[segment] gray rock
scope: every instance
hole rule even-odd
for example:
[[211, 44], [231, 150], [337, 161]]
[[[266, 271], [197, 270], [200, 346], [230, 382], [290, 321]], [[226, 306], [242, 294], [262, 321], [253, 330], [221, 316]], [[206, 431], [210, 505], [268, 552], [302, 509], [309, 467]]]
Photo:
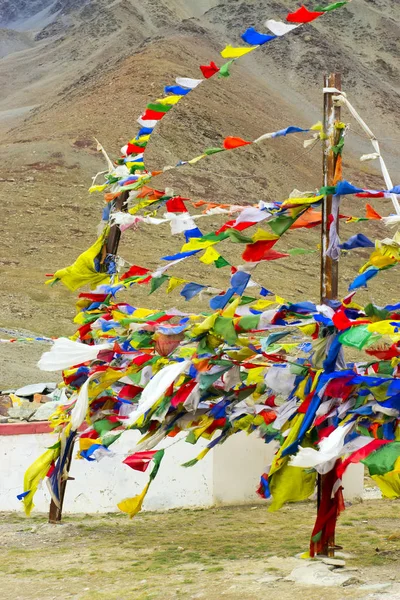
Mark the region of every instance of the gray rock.
[[24, 402], [20, 405], [9, 409], [8, 414], [10, 418], [19, 420], [28, 421], [32, 416], [35, 412], [37, 407], [34, 403]]
[[51, 402], [47, 402], [43, 404], [40, 404], [36, 411], [34, 412], [29, 420], [32, 421], [47, 421], [51, 415], [55, 412], [56, 408], [59, 406], [60, 402], [53, 401]]
[[336, 558], [324, 557], [322, 559], [322, 563], [336, 567], [344, 567], [346, 563], [345, 562], [344, 560]]
[[12, 408], [13, 404], [11, 399], [9, 395], [1, 395], [0, 398], [0, 416], [7, 416], [8, 414], [9, 409]]
[[43, 394], [47, 390], [51, 391], [55, 390], [57, 384], [52, 382], [53, 383], [48, 383], [30, 384], [16, 390], [15, 394], [20, 397], [27, 397], [32, 396], [35, 394]]
[[381, 591], [386, 590], [392, 587], [392, 583], [375, 583], [373, 584], [368, 584], [362, 585], [359, 589], [364, 591], [368, 590], [369, 591]]
[[313, 585], [331, 587], [339, 587], [345, 585], [350, 580], [354, 579], [351, 574], [347, 574], [336, 571], [331, 571], [328, 565], [318, 561], [304, 566], [300, 566], [295, 568], [285, 580], [305, 585]]

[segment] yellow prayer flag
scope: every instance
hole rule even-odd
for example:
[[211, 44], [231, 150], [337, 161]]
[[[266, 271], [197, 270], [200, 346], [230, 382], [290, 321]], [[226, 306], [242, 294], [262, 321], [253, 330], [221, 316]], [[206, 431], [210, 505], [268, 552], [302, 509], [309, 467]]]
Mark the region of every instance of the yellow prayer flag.
[[300, 331], [304, 334], [304, 335], [309, 336], [313, 335], [315, 333], [317, 326], [315, 323], [299, 326]]
[[99, 438], [95, 439], [87, 438], [79, 438], [79, 450], [82, 451], [89, 449], [92, 445], [101, 443], [100, 439]]
[[383, 475], [373, 475], [372, 477], [375, 481], [379, 487], [384, 497], [391, 499], [395, 499], [400, 497], [400, 456], [396, 461], [393, 470]]
[[145, 318], [152, 314], [154, 314], [154, 310], [150, 309], [142, 308], [136, 308], [133, 314], [134, 318]]
[[323, 125], [321, 121], [318, 121], [318, 122], [311, 126], [310, 129], [310, 130], [315, 131], [323, 131]]
[[24, 476], [24, 492], [29, 492], [23, 499], [25, 514], [29, 516], [34, 506], [33, 501], [34, 494], [36, 493], [40, 481], [44, 479], [48, 472], [52, 463], [56, 460], [60, 452], [60, 448], [58, 447], [54, 449], [49, 449], [44, 453], [31, 465], [27, 469]]
[[235, 314], [235, 312], [239, 305], [241, 301], [241, 297], [237, 297], [237, 298], [227, 305], [227, 307], [223, 310], [222, 315], [225, 317], [229, 317], [233, 318]]
[[[150, 138], [150, 134], [146, 135], [143, 135], [136, 139], [136, 138], [131, 139], [129, 143], [134, 144], [138, 143], [139, 142], [147, 142]], [[144, 148], [143, 149], [144, 151]]]
[[222, 58], [227, 59], [233, 59], [238, 58], [256, 49], [259, 46], [243, 47], [232, 47], [232, 45], [227, 45], [224, 50], [222, 50], [220, 54], [221, 54]]
[[271, 300], [267, 300], [259, 299], [256, 303], [251, 305], [252, 308], [256, 310], [263, 310], [276, 303], [276, 302]]
[[208, 247], [203, 255], [200, 259], [200, 261], [207, 265], [212, 264], [220, 257], [220, 255], [212, 246]]
[[161, 99], [157, 99], [156, 102], [157, 104], [168, 105], [174, 105], [180, 101], [183, 97], [182, 95], [172, 95]]
[[174, 277], [171, 277], [169, 280], [167, 290], [166, 288], [166, 293], [169, 293], [173, 291], [174, 289], [183, 284], [186, 283], [186, 280]]
[[253, 383], [257, 383], [263, 380], [263, 376], [265, 369], [264, 365], [260, 367], [249, 369], [247, 379], [247, 384], [249, 385]]
[[92, 185], [89, 189], [89, 193], [97, 192], [101, 192], [105, 190], [108, 186], [109, 185], [107, 182], [106, 184], [98, 185]]
[[217, 312], [209, 316], [201, 323], [197, 325], [192, 329], [192, 333], [195, 338], [199, 335], [208, 331], [213, 327], [218, 316]]
[[254, 242], [267, 240], [266, 241], [272, 240], [279, 239], [279, 235], [273, 234], [267, 231], [260, 228], [259, 227], [253, 236], [252, 237], [252, 241]]
[[299, 205], [299, 206], [303, 205], [312, 204], [322, 199], [323, 198], [322, 194], [317, 196], [308, 197], [294, 198], [289, 198], [285, 200], [282, 204], [282, 208], [289, 206]]
[[118, 503], [118, 508], [123, 512], [128, 514], [131, 519], [141, 510], [144, 499], [150, 486], [150, 481], [140, 494], [134, 497], [125, 499]]
[[96, 241], [90, 248], [80, 255], [72, 265], [63, 269], [58, 270], [54, 275], [54, 279], [58, 279], [72, 291], [74, 291], [88, 284], [93, 288], [100, 284], [108, 282], [110, 278], [107, 273], [100, 273], [95, 270], [94, 265], [94, 261], [101, 251], [110, 228], [107, 227]]
[[191, 238], [187, 243], [182, 246], [181, 251], [182, 252], [205, 249], [209, 247], [218, 243], [218, 240], [214, 241], [215, 240], [204, 240], [201, 238]]
[[207, 156], [206, 154], [202, 154], [186, 162], [191, 165], [195, 164]]
[[269, 508], [270, 513], [276, 511], [282, 507], [285, 503], [303, 501], [307, 499], [314, 493], [316, 477], [316, 472], [310, 472], [299, 467], [293, 467], [285, 463], [280, 470], [276, 472], [269, 479], [269, 486], [273, 500]]

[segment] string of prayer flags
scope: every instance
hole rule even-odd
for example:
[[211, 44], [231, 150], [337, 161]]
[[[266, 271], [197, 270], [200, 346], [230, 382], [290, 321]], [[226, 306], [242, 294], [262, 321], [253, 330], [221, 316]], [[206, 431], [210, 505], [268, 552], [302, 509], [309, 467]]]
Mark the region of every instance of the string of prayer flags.
[[[39, 363], [46, 368], [62, 367], [66, 399], [50, 419], [60, 440], [34, 463], [26, 473], [23, 492], [19, 496], [29, 514], [39, 481], [46, 478], [53, 500], [60, 505], [60, 480], [68, 474], [67, 455], [76, 439], [79, 444], [79, 457], [94, 464], [112, 455], [110, 448], [119, 438], [125, 440], [133, 430], [140, 432], [139, 451], [129, 451], [121, 462], [134, 471], [145, 472], [153, 464], [149, 479], [141, 493], [118, 503], [118, 508], [132, 518], [140, 511], [148, 491], [159, 470], [167, 439], [185, 432], [187, 444], [206, 440], [206, 447], [183, 465], [191, 468], [213, 448], [239, 432], [255, 433], [266, 443], [275, 442], [279, 446], [269, 470], [262, 475], [259, 492], [264, 497], [272, 496], [271, 511], [289, 502], [304, 500], [314, 493], [317, 473], [329, 473], [309, 546], [311, 557], [329, 543], [339, 513], [344, 508], [341, 479], [348, 465], [363, 461], [385, 496], [400, 497], [400, 303], [361, 306], [354, 299], [355, 290], [380, 273], [400, 264], [400, 235], [374, 242], [359, 233], [340, 245], [344, 250], [373, 247], [371, 254], [350, 287], [351, 295], [323, 306], [303, 299], [292, 304], [255, 281], [255, 270], [261, 262], [309, 252], [295, 247], [286, 253], [275, 251], [275, 244], [288, 229], [317, 226], [322, 220], [320, 206], [325, 196], [332, 194], [338, 208], [339, 195], [385, 198], [400, 191], [398, 186], [388, 190], [363, 190], [342, 179], [338, 170], [336, 184], [312, 193], [297, 193], [283, 201], [261, 201], [254, 206], [233, 206], [202, 201], [195, 203], [168, 190], [154, 190], [148, 183], [164, 171], [146, 172], [143, 154], [156, 123], [204, 80], [178, 77], [173, 86], [166, 86], [166, 96], [148, 104], [140, 120], [141, 129], [106, 175], [106, 229], [93, 246], [68, 269], [54, 275], [75, 290], [83, 282], [98, 286], [93, 291], [80, 293], [75, 320], [78, 329], [72, 340], [57, 341]], [[110, 225], [117, 223], [122, 227], [144, 223], [156, 226], [169, 223], [172, 235], [182, 235], [185, 240], [179, 252], [173, 250], [155, 270], [131, 264], [124, 274], [117, 273], [104, 249]], [[313, 12], [303, 7], [287, 16], [287, 22], [266, 21], [272, 36], [249, 28], [241, 38], [251, 46], [245, 49], [228, 46], [223, 52], [230, 61], [220, 69], [213, 63], [201, 67], [205, 79], [217, 74], [227, 76], [231, 62], [269, 41], [340, 6], [341, 2]], [[117, 295], [133, 284], [148, 285], [151, 294], [165, 284], [167, 294], [178, 288], [185, 299], [210, 297], [209, 307], [198, 313], [165, 308], [161, 310], [140, 308], [118, 300]], [[229, 267], [230, 282], [223, 290], [168, 274], [168, 268], [192, 257], [216, 268]], [[204, 157], [276, 137], [310, 130], [291, 126], [250, 141], [232, 135], [224, 140], [222, 148], [208, 148], [201, 156], [175, 165], [195, 164]], [[216, 245], [225, 242], [245, 245], [242, 255], [245, 264], [233, 266], [221, 256]], [[196, 219], [226, 213], [228, 220], [216, 230], [203, 234]], [[347, 362], [343, 348], [356, 348], [367, 355], [356, 362]], [[115, 211], [115, 202], [122, 190], [130, 192], [124, 211]], [[187, 204], [206, 210], [202, 215], [188, 213]], [[359, 218], [340, 215], [335, 216], [356, 223]], [[259, 223], [266, 224], [272, 232], [259, 228]], [[370, 212], [369, 219], [381, 218]]]

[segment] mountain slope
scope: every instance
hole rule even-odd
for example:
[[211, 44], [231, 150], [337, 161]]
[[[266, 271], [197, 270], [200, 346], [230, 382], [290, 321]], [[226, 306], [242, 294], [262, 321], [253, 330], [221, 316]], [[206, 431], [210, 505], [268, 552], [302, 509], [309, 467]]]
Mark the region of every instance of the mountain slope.
[[[160, 95], [165, 84], [171, 84], [177, 75], [200, 77], [199, 64], [218, 59], [218, 53], [226, 43], [241, 44], [240, 35], [249, 25], [261, 30], [266, 17], [280, 18], [299, 5], [296, 1], [141, 0], [94, 1], [70, 0], [66, 2], [43, 3], [48, 13], [44, 27], [34, 31], [34, 46], [8, 55], [0, 61], [0, 76], [3, 82], [0, 103], [0, 129], [3, 133], [0, 153], [0, 189], [3, 193], [3, 235], [1, 240], [0, 268], [3, 284], [0, 303], [3, 324], [53, 334], [73, 331], [74, 295], [60, 286], [50, 289], [43, 286], [44, 275], [70, 263], [94, 240], [102, 206], [102, 198], [86, 194], [93, 175], [105, 167], [95, 148], [94, 136], [98, 137], [112, 157], [118, 156], [120, 147], [137, 132], [136, 119], [147, 103]], [[400, 10], [395, 0], [359, 0], [243, 58], [232, 68], [229, 80], [209, 80], [169, 113], [155, 133], [146, 153], [148, 165], [153, 169], [198, 155], [204, 148], [220, 144], [225, 135], [238, 135], [249, 139], [291, 124], [307, 127], [322, 117], [322, 73], [338, 70], [343, 74], [343, 86], [351, 100], [382, 141], [382, 151], [392, 170], [399, 164], [398, 132], [400, 115], [398, 47], [393, 42], [400, 34]], [[305, 152], [300, 135], [211, 157], [194, 168], [185, 167], [154, 180], [158, 187], [173, 187], [175, 192], [195, 199], [204, 198], [221, 202], [250, 202], [283, 198], [294, 189], [314, 189], [321, 184], [321, 157], [318, 148]], [[306, 292], [308, 297], [318, 298], [318, 254], [310, 254], [263, 266], [257, 276], [270, 288], [292, 299]], [[120, 253], [129, 261], [155, 267], [159, 257], [181, 244], [165, 229], [146, 228], [124, 235]], [[359, 184], [382, 187], [382, 179], [373, 164], [358, 163], [359, 155], [370, 151], [370, 144], [360, 136], [360, 130], [352, 124], [346, 143], [345, 161], [346, 177]], [[229, 274], [211, 271], [195, 260], [175, 272], [223, 288]], [[279, 250], [299, 246], [316, 250], [319, 233], [316, 229], [287, 234], [280, 242]], [[367, 254], [363, 251], [344, 257], [341, 263], [341, 293]], [[127, 295], [146, 306], [167, 302], [163, 290], [150, 297], [133, 289]], [[379, 225], [366, 225], [363, 230], [369, 237], [385, 237], [390, 231]], [[342, 208], [346, 214], [364, 215], [364, 205], [353, 200]], [[386, 293], [394, 294], [397, 281], [384, 274]], [[342, 226], [342, 238], [348, 237], [362, 226]], [[391, 212], [389, 201], [374, 204], [383, 215]], [[371, 297], [380, 300], [381, 282], [371, 285]], [[183, 306], [178, 294], [167, 298], [168, 303]], [[205, 230], [218, 226], [219, 221], [204, 223]], [[17, 18], [31, 18], [33, 13], [22, 11]], [[351, 121], [345, 112], [342, 119]]]

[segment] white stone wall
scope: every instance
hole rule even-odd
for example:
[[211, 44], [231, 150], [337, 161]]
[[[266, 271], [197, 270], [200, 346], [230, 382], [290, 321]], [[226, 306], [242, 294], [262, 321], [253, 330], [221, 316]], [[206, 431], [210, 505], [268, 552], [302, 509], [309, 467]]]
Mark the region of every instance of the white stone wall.
[[[234, 436], [221, 446], [213, 450], [194, 467], [184, 468], [180, 465], [196, 456], [206, 444], [202, 441], [194, 446], [184, 442], [184, 435], [177, 444], [178, 436], [169, 442], [172, 446], [166, 453], [158, 475], [151, 487], [144, 503], [144, 510], [164, 510], [174, 508], [205, 507], [212, 505], [250, 503], [260, 501], [255, 491], [261, 475], [272, 458], [273, 446], [264, 444], [258, 437], [241, 433]], [[103, 513], [117, 511], [117, 503], [124, 498], [134, 496], [142, 490], [148, 479], [148, 473], [139, 473], [121, 463], [129, 448], [133, 448], [139, 436], [137, 432], [127, 432], [112, 447], [115, 457], [105, 458], [98, 463], [90, 463], [84, 460], [73, 460], [71, 474], [76, 480], [68, 482], [64, 506], [64, 513]], [[23, 491], [23, 475], [25, 470], [45, 449], [53, 444], [55, 437], [51, 434], [0, 436], [0, 511], [21, 511], [21, 504], [15, 496]], [[363, 484], [363, 468], [359, 465], [349, 467], [345, 480], [346, 499], [362, 496]], [[50, 499], [45, 485], [35, 495], [36, 512], [47, 512]]]

